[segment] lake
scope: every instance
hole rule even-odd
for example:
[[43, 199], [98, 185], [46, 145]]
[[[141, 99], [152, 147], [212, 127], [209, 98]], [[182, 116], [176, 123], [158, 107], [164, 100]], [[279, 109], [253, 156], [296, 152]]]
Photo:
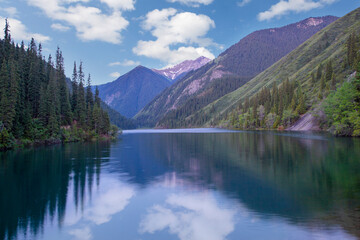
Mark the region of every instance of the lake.
[[326, 134], [277, 132], [238, 132], [215, 129], [194, 129], [190, 130], [163, 130], [125, 131], [116, 142], [77, 143], [0, 153], [0, 239], [122, 239], [129, 240], [152, 239], [211, 240], [232, 239], [360, 239], [360, 139], [350, 138], [335, 138]]

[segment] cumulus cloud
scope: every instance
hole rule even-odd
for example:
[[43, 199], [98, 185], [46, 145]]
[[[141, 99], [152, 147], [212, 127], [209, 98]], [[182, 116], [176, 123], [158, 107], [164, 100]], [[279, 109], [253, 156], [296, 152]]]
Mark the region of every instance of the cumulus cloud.
[[129, 60], [125, 59], [124, 61], [120, 62], [115, 62], [109, 63], [109, 66], [136, 66], [140, 65], [140, 62], [138, 61]]
[[18, 13], [17, 9], [14, 7], [9, 7], [7, 8], [0, 8], [1, 11], [5, 13], [7, 17], [16, 17]]
[[168, 229], [171, 234], [175, 234], [182, 240], [194, 240], [198, 239], [217, 240], [222, 240], [234, 230], [234, 221], [233, 219], [235, 212], [231, 210], [220, 208], [217, 204], [214, 198], [208, 195], [197, 194], [199, 195], [171, 195], [166, 201], [167, 206], [154, 205], [140, 223], [140, 233], [152, 233]]
[[161, 10], [156, 9], [148, 13], [143, 21], [142, 28], [147, 31], [150, 31], [156, 40], [145, 41], [139, 40], [137, 46], [132, 49], [135, 54], [161, 60], [169, 65], [173, 65], [181, 62], [185, 60], [194, 59], [203, 56], [213, 59], [214, 55], [205, 47], [212, 45], [217, 45], [210, 39], [205, 37], [205, 36], [211, 28], [215, 28], [215, 24], [212, 19], [205, 15], [197, 14], [189, 12], [179, 12], [175, 9], [170, 8]]
[[[50, 40], [50, 37], [48, 36], [37, 33], [32, 33], [28, 31], [26, 26], [19, 20], [12, 18], [8, 18], [8, 22], [10, 27], [10, 31], [12, 39], [19, 41], [25, 40], [29, 40], [33, 38], [38, 42], [46, 42]], [[5, 29], [5, 17], [0, 17], [0, 23], [1, 29]]]
[[79, 38], [84, 41], [92, 41], [97, 40], [117, 44], [121, 42], [121, 33], [130, 24], [122, 15], [122, 10], [134, 10], [134, 0], [100, 0], [100, 2], [107, 5], [111, 9], [111, 13], [107, 14], [100, 9], [96, 7], [82, 5], [81, 2], [88, 2], [88, 0], [67, 0], [63, 1], [59, 0], [27, 0], [29, 4], [42, 9], [47, 16], [52, 19], [58, 21], [63, 22], [75, 28]]
[[237, 5], [240, 7], [242, 7], [246, 5], [252, 1], [250, 0], [243, 0], [239, 2], [237, 2]]
[[113, 78], [117, 78], [121, 76], [122, 75], [118, 72], [112, 72], [114, 73], [110, 73], [109, 76]]
[[279, 17], [291, 13], [289, 12], [294, 12], [298, 13], [301, 12], [305, 12], [313, 9], [322, 7], [328, 4], [332, 4], [337, 0], [320, 0], [316, 1], [310, 0], [290, 0], [286, 1], [284, 0], [280, 0], [280, 2], [276, 3], [277, 4], [271, 6], [269, 10], [259, 13], [257, 17], [259, 21], [269, 20], [275, 17]]
[[185, 5], [194, 7], [198, 7], [202, 4], [204, 5], [208, 5], [212, 3], [214, 1], [212, 0], [168, 0], [168, 1], [173, 3], [178, 2]]
[[135, 1], [133, 0], [99, 0], [103, 3], [105, 3], [111, 8], [121, 10], [132, 10], [136, 9], [134, 7]]
[[62, 25], [63, 24], [54, 23], [56, 24], [52, 24], [51, 27], [52, 29], [63, 32], [67, 31], [71, 28], [70, 27]]

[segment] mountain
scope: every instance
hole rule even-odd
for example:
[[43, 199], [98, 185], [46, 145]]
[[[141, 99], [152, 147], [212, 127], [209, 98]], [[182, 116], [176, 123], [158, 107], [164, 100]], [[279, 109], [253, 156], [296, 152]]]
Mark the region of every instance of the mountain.
[[166, 88], [170, 86], [171, 84], [165, 77], [158, 74], [147, 68], [142, 66], [138, 66], [126, 74], [114, 81], [103, 85], [98, 86], [100, 93], [100, 98], [112, 108], [128, 118], [132, 117], [147, 104], [157, 95]]
[[297, 47], [316, 33], [337, 19], [337, 17], [329, 16], [324, 17], [309, 18], [302, 21], [279, 28], [274, 28], [253, 32], [225, 51], [219, 57], [200, 68], [188, 74], [163, 92], [134, 117], [142, 124], [152, 126], [163, 119], [161, 126], [166, 127], [173, 126], [175, 127], [186, 126], [186, 118], [198, 110], [219, 98], [237, 89], [261, 72], [270, 66]]
[[187, 60], [173, 67], [164, 69], [163, 70], [151, 69], [155, 72], [166, 77], [167, 78], [172, 82], [174, 82], [181, 78], [191, 71], [196, 70], [203, 66], [212, 60], [202, 56], [194, 60]]
[[[111, 124], [113, 124], [123, 130], [136, 128], [136, 125], [134, 121], [125, 117], [115, 110], [113, 109], [104, 102], [105, 101], [100, 100], [100, 107], [108, 114]], [[72, 85], [71, 80], [70, 78], [66, 78], [66, 83], [68, 90], [69, 88], [70, 93], [72, 93]]]
[[110, 121], [110, 122], [118, 127], [123, 130], [131, 129], [135, 129], [136, 127], [136, 123], [131, 119], [125, 117], [115, 110], [108, 106], [105, 102], [101, 101], [100, 104], [101, 108], [108, 114]]
[[[234, 124], [229, 122], [234, 115], [239, 119], [245, 116], [243, 112], [240, 108], [250, 104], [250, 108], [254, 109], [251, 103], [258, 102], [254, 99], [261, 99], [262, 92], [269, 92], [273, 87], [275, 83], [280, 89], [289, 84], [293, 86], [293, 95], [303, 95], [304, 103], [303, 110], [298, 117], [291, 107], [284, 110], [290, 116], [294, 113], [294, 119], [312, 118], [325, 124], [327, 120], [323, 117], [322, 104], [330, 93], [336, 93], [336, 89], [345, 82], [350, 81], [351, 75], [354, 71], [354, 63], [349, 65], [349, 39], [352, 32], [356, 37], [360, 31], [360, 8], [359, 8], [339, 19], [327, 27], [320, 31], [289, 54], [241, 87], [188, 116], [187, 123], [194, 126], [224, 125], [231, 127], [240, 123], [234, 118]], [[286, 123], [283, 123], [284, 113], [282, 112], [271, 116], [279, 119], [279, 123], [286, 127]], [[265, 110], [265, 115], [264, 122], [268, 121], [270, 117]], [[360, 46], [360, 42], [358, 39], [354, 46]], [[271, 90], [271, 95], [272, 99], [275, 94]], [[295, 99], [294, 103], [299, 104], [299, 101]], [[253, 109], [250, 113], [257, 113]], [[269, 113], [273, 113], [270, 107]], [[360, 57], [358, 53], [358, 59], [360, 62]], [[284, 101], [281, 105], [286, 105]], [[249, 115], [247, 119], [252, 119]]]

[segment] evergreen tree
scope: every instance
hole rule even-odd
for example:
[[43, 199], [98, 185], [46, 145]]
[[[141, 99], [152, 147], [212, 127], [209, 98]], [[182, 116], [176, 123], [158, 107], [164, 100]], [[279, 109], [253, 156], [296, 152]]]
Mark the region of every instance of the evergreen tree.
[[336, 90], [336, 78], [334, 73], [332, 74], [331, 83], [331, 90]]
[[323, 69], [323, 65], [321, 64], [320, 64], [317, 70], [316, 77], [317, 80], [320, 80], [322, 76]]
[[85, 127], [86, 121], [86, 107], [85, 96], [84, 79], [84, 75], [82, 63], [81, 61], [80, 63], [78, 75], [79, 81], [78, 89], [77, 104], [77, 110], [78, 118], [80, 126]]
[[77, 111], [78, 93], [78, 85], [77, 81], [78, 77], [77, 72], [76, 62], [74, 62], [74, 65], [72, 77], [72, 92], [71, 105], [72, 111], [74, 115], [74, 116], [76, 119], [78, 115]]
[[93, 94], [91, 88], [91, 77], [89, 73], [88, 77], [86, 91], [86, 104], [90, 106], [88, 107], [92, 109], [94, 105], [94, 99]]
[[298, 98], [298, 104], [295, 111], [299, 114], [301, 115], [305, 113], [306, 112], [305, 99], [303, 92], [301, 88], [302, 87], [299, 87], [297, 92]]
[[70, 103], [69, 98], [69, 94], [66, 83], [66, 77], [64, 71], [64, 60], [62, 54], [58, 46], [56, 54], [56, 77], [58, 81], [59, 85], [60, 103], [61, 124], [64, 125], [68, 125], [71, 123], [72, 115]]
[[98, 87], [96, 85], [95, 96], [95, 105], [98, 105], [100, 108], [100, 100]]
[[333, 74], [333, 71], [332, 62], [333, 61], [329, 60], [326, 66], [325, 75], [325, 80], [326, 82], [330, 82]]
[[318, 94], [320, 100], [321, 99], [323, 98], [323, 93], [325, 86], [325, 75], [323, 74], [320, 81], [319, 96]]

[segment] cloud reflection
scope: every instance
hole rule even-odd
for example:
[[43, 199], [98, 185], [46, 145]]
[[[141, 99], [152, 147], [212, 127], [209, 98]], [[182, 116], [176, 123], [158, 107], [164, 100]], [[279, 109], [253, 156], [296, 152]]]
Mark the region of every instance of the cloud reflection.
[[74, 229], [70, 231], [69, 230], [69, 234], [73, 236], [74, 236], [75, 239], [82, 240], [88, 240], [92, 239], [92, 236], [91, 231], [89, 227], [86, 227], [82, 228]]
[[183, 195], [178, 195], [174, 194], [166, 199], [166, 207], [158, 205], [152, 207], [140, 223], [140, 233], [152, 233], [168, 228], [171, 234], [175, 234], [182, 240], [196, 240], [200, 239], [215, 240], [220, 240], [225, 239], [227, 235], [231, 233], [234, 229], [234, 219], [235, 212], [234, 210], [224, 209], [219, 207], [215, 199], [207, 194]]
[[83, 240], [87, 240], [92, 239], [91, 226], [95, 224], [96, 225], [100, 225], [111, 221], [112, 216], [122, 211], [129, 204], [130, 200], [135, 194], [134, 188], [121, 182], [116, 179], [108, 178], [103, 178], [101, 183], [98, 189], [86, 203], [84, 209], [87, 209], [80, 216], [76, 214], [69, 216], [68, 217], [65, 222], [67, 226], [75, 227], [67, 232], [76, 239]]
[[121, 211], [126, 207], [130, 200], [134, 195], [134, 190], [127, 186], [123, 186], [115, 181], [111, 181], [104, 189], [102, 188], [99, 192], [98, 197], [94, 200], [92, 206], [85, 213], [85, 218], [93, 222], [98, 225], [105, 223], [111, 220], [111, 216]]

